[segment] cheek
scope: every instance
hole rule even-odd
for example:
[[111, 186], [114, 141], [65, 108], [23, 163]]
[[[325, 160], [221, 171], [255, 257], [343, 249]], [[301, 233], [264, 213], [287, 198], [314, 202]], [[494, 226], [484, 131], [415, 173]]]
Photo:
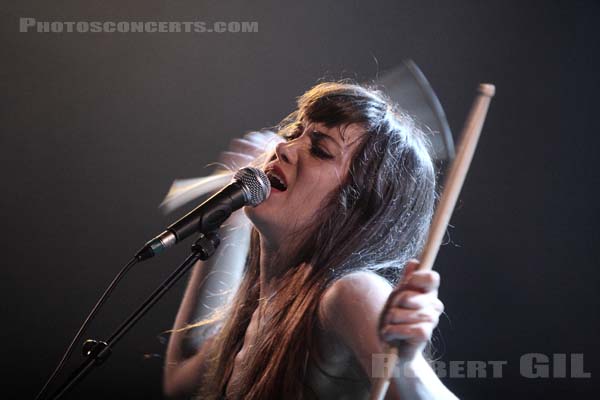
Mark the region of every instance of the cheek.
[[338, 178], [333, 171], [329, 171], [325, 170], [316, 172], [307, 177], [302, 182], [298, 181], [298, 190], [293, 197], [293, 202], [297, 210], [302, 210], [302, 215], [309, 216], [320, 209], [323, 205], [323, 202], [331, 193], [339, 188], [340, 182]]

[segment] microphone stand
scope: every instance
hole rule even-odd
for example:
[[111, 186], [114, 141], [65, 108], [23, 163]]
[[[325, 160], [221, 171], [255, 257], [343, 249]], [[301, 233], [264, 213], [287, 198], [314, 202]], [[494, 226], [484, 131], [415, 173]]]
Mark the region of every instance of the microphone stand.
[[98, 366], [104, 362], [110, 355], [114, 346], [135, 324], [194, 264], [197, 260], [206, 260], [212, 256], [215, 252], [220, 243], [220, 239], [216, 232], [209, 232], [200, 236], [192, 246], [192, 252], [176, 270], [164, 281], [159, 286], [143, 303], [140, 307], [131, 314], [113, 333], [106, 341], [91, 339], [85, 341], [83, 347], [83, 352], [86, 358], [81, 364], [69, 377], [66, 383], [57, 390], [51, 398], [55, 400], [60, 398], [70, 390], [77, 383], [90, 373], [94, 366]]

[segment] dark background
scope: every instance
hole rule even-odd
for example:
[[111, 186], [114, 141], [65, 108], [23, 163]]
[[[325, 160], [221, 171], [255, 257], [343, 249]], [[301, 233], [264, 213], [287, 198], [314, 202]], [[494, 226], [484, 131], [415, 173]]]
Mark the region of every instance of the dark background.
[[[3, 376], [2, 393], [4, 398], [32, 398], [49, 374], [81, 321], [120, 267], [146, 241], [177, 216], [163, 216], [157, 207], [174, 178], [201, 176], [211, 171], [205, 168], [230, 141], [247, 131], [272, 125], [294, 108], [294, 99], [322, 77], [368, 79], [410, 57], [423, 68], [443, 104], [456, 137], [461, 128], [479, 82], [494, 82], [498, 88], [450, 231], [452, 242], [442, 249], [436, 267], [443, 276], [441, 295], [449, 316], [441, 321], [437, 342], [442, 360], [506, 360], [503, 379], [448, 379], [443, 381], [461, 398], [562, 398], [593, 397], [598, 375], [598, 258], [595, 246], [598, 240], [598, 136], [597, 99], [599, 58], [598, 3], [591, 1], [442, 1], [250, 2], [208, 1], [52, 2], [21, 1], [3, 5], [1, 13], [1, 167], [2, 274], [1, 287]], [[161, 371], [165, 346], [159, 335], [171, 326], [185, 283], [183, 279], [121, 342], [110, 360], [76, 389], [71, 398], [161, 398]], [[139, 33], [133, 34], [19, 33], [19, 17], [65, 21], [76, 20], [259, 21], [259, 33]], [[189, 251], [184, 244], [172, 252], [136, 268], [121, 285], [87, 335], [103, 338], [150, 292]], [[592, 379], [527, 379], [519, 375], [519, 356], [528, 353], [584, 353], [586, 370]]]

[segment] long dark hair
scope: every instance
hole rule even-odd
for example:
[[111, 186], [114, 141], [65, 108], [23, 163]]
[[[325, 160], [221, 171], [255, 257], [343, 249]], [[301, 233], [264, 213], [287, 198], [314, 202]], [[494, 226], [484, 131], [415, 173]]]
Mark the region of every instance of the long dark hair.
[[[268, 302], [274, 311], [269, 320], [269, 329], [265, 329], [248, 355], [241, 376], [237, 381], [235, 396], [250, 399], [278, 398], [297, 399], [305, 398], [308, 390], [303, 382], [318, 322], [318, 307], [325, 289], [342, 276], [358, 270], [376, 271], [394, 283], [408, 259], [416, 256], [424, 243], [432, 215], [435, 198], [435, 173], [424, 136], [409, 117], [396, 109], [379, 90], [345, 82], [319, 83], [298, 98], [298, 109], [284, 119], [278, 127], [279, 134], [287, 138], [295, 138], [303, 120], [343, 129], [350, 124], [359, 124], [365, 132], [354, 155], [345, 181], [323, 203], [314, 216], [316, 223], [303, 233], [301, 244], [287, 261], [280, 288]], [[260, 252], [258, 232], [253, 228], [250, 249], [242, 281], [213, 343], [210, 369], [204, 380], [201, 398], [220, 398], [224, 392], [252, 315], [259, 305], [259, 268]]]

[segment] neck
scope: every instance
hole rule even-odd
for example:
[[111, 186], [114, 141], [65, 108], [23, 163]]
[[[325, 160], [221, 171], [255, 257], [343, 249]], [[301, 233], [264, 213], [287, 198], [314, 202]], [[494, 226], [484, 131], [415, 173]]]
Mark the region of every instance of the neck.
[[282, 273], [285, 267], [286, 251], [280, 244], [269, 240], [261, 235], [260, 240], [260, 260], [259, 264], [260, 270], [260, 299], [267, 299], [273, 295], [278, 288], [278, 278]]
[[[280, 288], [283, 283], [281, 278], [293, 267], [295, 271], [299, 271], [300, 266], [293, 265], [296, 253], [299, 249], [288, 244], [291, 243], [296, 243], [300, 238], [290, 236], [286, 238], [281, 238], [273, 239], [273, 237], [259, 232], [259, 238], [260, 256], [259, 265], [260, 299], [268, 299], [276, 293]], [[311, 268], [301, 268], [303, 271], [308, 272]]]

